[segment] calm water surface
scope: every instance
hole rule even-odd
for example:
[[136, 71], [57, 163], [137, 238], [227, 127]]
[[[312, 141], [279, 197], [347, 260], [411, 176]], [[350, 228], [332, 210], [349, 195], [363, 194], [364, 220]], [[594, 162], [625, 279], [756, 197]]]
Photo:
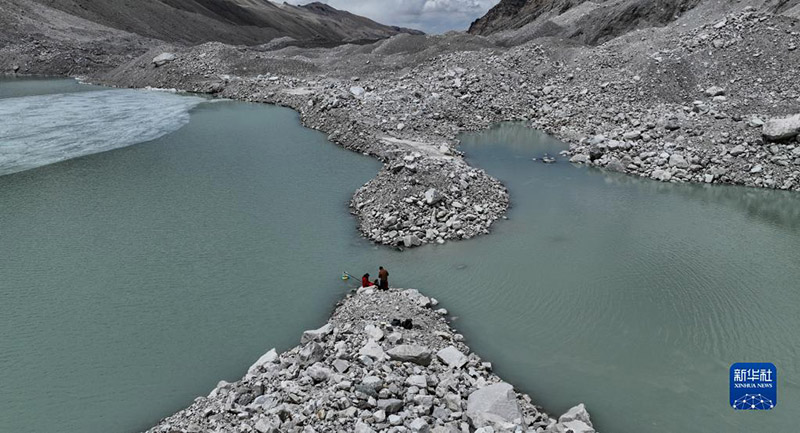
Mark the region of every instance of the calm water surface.
[[[150, 121], [148, 99], [134, 93], [96, 99], [94, 116], [115, 119], [120, 138], [107, 139], [120, 148], [0, 177], [0, 432], [130, 432], [144, 429], [208, 391], [221, 379], [235, 380], [269, 347], [284, 349], [296, 344], [302, 330], [319, 326], [349, 287], [338, 278], [344, 269], [357, 274], [385, 265], [394, 285], [419, 288], [438, 298], [457, 318], [454, 325], [466, 334], [472, 348], [493, 362], [497, 371], [555, 414], [583, 400], [602, 431], [626, 432], [723, 431], [795, 431], [800, 367], [800, 199], [797, 195], [731, 187], [663, 184], [559, 163], [547, 166], [531, 159], [563, 149], [559, 142], [515, 124], [461, 137], [469, 160], [507, 183], [513, 202], [508, 221], [497, 223], [492, 236], [403, 252], [377, 248], [359, 238], [346, 206], [352, 192], [380, 168], [378, 162], [330, 145], [322, 134], [301, 127], [294, 112], [274, 107], [228, 102], [185, 104], [189, 124], [159, 124], [160, 138], [125, 148], [127, 133]], [[727, 368], [737, 361], [769, 361], [779, 366], [779, 404], [769, 413], [735, 413], [728, 407]], [[10, 98], [99, 90], [64, 80], [0, 81], [0, 108], [29, 102]], [[89, 135], [102, 134], [97, 122], [72, 113]], [[169, 107], [181, 106], [183, 96], [169, 95]], [[127, 114], [120, 120], [119, 97]]]

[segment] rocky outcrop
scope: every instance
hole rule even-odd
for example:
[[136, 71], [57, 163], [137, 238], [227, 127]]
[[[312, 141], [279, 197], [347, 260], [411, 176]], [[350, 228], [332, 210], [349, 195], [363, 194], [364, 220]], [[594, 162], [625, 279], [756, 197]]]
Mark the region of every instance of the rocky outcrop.
[[[462, 336], [449, 327], [445, 315], [431, 309], [439, 302], [414, 290], [390, 290], [385, 292], [362, 288], [340, 303], [325, 326], [303, 333], [300, 345], [281, 354], [271, 350], [254, 363], [243, 378], [233, 383], [223, 381], [205, 397], [198, 397], [191, 406], [163, 420], [151, 429], [151, 433], [217, 431], [234, 432], [317, 432], [340, 431], [365, 432], [506, 432], [529, 431], [553, 433], [579, 432], [590, 433], [591, 423], [583, 405], [573, 408], [556, 421], [531, 402], [528, 396], [519, 392], [492, 372], [491, 364], [469, 350]], [[413, 327], [409, 329], [391, 326], [392, 319], [412, 319]]]

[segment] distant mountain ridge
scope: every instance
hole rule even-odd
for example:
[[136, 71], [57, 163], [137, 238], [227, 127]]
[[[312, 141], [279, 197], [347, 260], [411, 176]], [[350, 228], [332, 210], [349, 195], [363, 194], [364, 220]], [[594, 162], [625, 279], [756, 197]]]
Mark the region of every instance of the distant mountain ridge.
[[502, 0], [485, 15], [473, 22], [468, 31], [470, 34], [487, 35], [510, 31], [523, 31], [525, 39], [535, 37], [558, 37], [575, 40], [590, 45], [601, 43], [635, 29], [665, 25], [699, 4], [702, 0], [506, 0]]
[[381, 39], [400, 33], [422, 34], [419, 31], [381, 24], [366, 18], [316, 2], [300, 6], [273, 3], [266, 0], [36, 0], [27, 0], [112, 28], [163, 41], [192, 44], [215, 41], [231, 44], [257, 45], [282, 36], [307, 41], [344, 42]]

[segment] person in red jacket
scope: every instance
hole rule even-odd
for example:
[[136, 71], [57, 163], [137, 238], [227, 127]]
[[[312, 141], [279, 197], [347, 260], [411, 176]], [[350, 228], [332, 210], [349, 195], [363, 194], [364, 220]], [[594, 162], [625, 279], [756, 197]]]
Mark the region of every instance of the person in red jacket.
[[374, 284], [369, 280], [370, 275], [367, 273], [362, 276], [362, 287], [367, 287], [374, 286]]

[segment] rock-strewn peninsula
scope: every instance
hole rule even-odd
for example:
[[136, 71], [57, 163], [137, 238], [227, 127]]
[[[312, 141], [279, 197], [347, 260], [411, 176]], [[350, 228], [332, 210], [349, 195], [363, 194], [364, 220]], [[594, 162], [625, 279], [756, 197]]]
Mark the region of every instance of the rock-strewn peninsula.
[[[377, 291], [372, 288], [361, 288], [340, 302], [327, 323], [318, 329], [303, 332], [299, 345], [281, 354], [272, 349], [252, 365], [242, 379], [233, 383], [221, 382], [205, 397], [200, 397], [189, 407], [161, 421], [149, 433], [196, 432], [250, 432], [267, 433], [290, 432], [384, 432], [445, 433], [468, 432], [594, 433], [589, 415], [581, 403], [555, 420], [533, 404], [531, 399], [493, 373], [491, 364], [470, 351], [463, 338], [448, 325], [446, 309], [439, 308], [437, 301], [413, 289]], [[410, 329], [392, 321], [409, 319], [413, 320]]]

